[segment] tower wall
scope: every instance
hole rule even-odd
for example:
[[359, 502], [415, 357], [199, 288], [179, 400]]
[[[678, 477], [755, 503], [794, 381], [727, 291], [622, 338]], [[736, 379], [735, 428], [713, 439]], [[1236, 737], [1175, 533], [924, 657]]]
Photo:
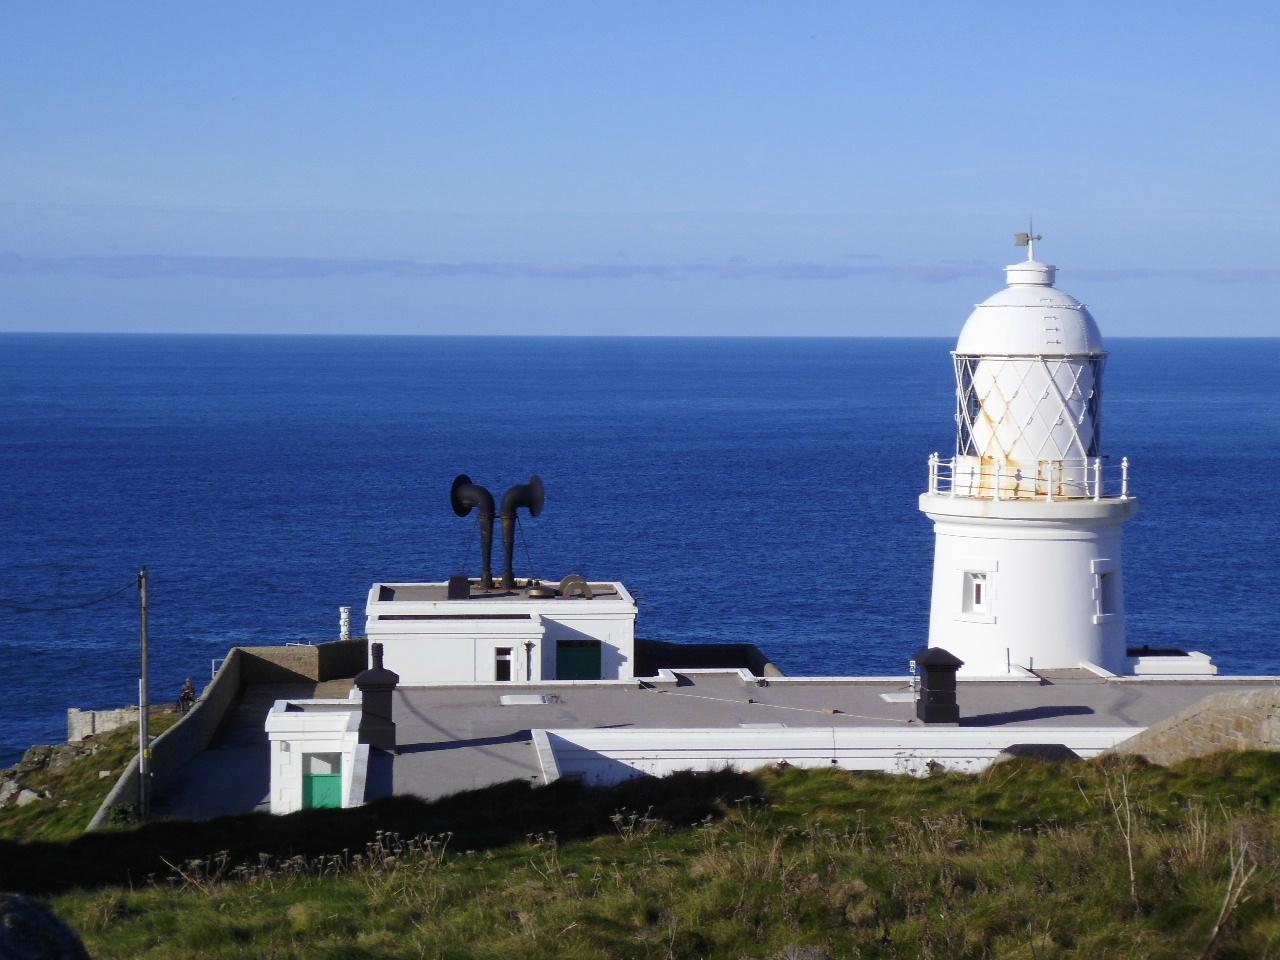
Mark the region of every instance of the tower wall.
[[1137, 510], [1137, 500], [1055, 502], [997, 501], [924, 494], [919, 507], [934, 522], [936, 534], [929, 645], [943, 647], [966, 662], [961, 675], [980, 676], [1004, 675], [1010, 665], [1039, 669], [1074, 668], [1087, 661], [1118, 673], [1126, 670], [1121, 543], [1122, 524]]

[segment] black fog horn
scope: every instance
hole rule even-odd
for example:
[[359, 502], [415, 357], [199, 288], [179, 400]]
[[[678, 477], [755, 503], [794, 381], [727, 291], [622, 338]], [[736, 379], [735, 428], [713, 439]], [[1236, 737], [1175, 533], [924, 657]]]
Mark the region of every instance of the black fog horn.
[[[494, 585], [491, 566], [491, 559], [495, 510], [494, 496], [484, 487], [472, 482], [467, 474], [459, 474], [453, 482], [450, 497], [452, 507], [457, 516], [463, 517], [469, 514], [473, 508], [477, 508], [481, 532], [482, 565], [481, 589], [490, 590]], [[510, 549], [507, 550], [508, 570], [510, 569]], [[504, 497], [504, 511], [506, 501]]]
[[500, 512], [502, 523], [505, 567], [501, 585], [505, 589], [512, 589], [516, 586], [513, 571], [513, 558], [517, 510], [521, 507], [525, 507], [533, 518], [539, 516], [543, 508], [545, 496], [543, 483], [538, 475], [533, 475], [528, 483], [514, 486], [507, 490], [502, 499]]

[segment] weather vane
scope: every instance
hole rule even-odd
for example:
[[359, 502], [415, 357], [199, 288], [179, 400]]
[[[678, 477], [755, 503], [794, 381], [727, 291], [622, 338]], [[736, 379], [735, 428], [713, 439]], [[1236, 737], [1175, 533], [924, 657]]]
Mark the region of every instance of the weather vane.
[[1041, 240], [1041, 236], [1034, 233], [1033, 219], [1029, 217], [1029, 231], [1015, 234], [1015, 245], [1028, 247], [1028, 260], [1035, 260], [1035, 242]]

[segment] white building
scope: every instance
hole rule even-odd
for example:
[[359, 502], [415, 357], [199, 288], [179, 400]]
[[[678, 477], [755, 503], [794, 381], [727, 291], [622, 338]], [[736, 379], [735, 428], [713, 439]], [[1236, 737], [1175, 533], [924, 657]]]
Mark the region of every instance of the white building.
[[1085, 305], [1054, 287], [1056, 267], [1034, 260], [1034, 238], [1030, 239], [1028, 260], [1006, 267], [1007, 286], [973, 309], [953, 353], [957, 393], [955, 455], [929, 458], [929, 486], [918, 506], [934, 522], [936, 538], [928, 646], [945, 648], [965, 662], [961, 676], [996, 676], [1032, 670], [1084, 667], [1114, 673], [1215, 673], [1204, 656], [1171, 651], [1169, 656], [1129, 658], [1126, 647], [1122, 552], [1122, 526], [1139, 508], [1129, 488], [1128, 458], [1115, 463], [1102, 452], [1102, 375], [1107, 355], [1099, 329]]
[[366, 605], [366, 635], [370, 643], [383, 643], [387, 668], [399, 673], [401, 686], [459, 682], [539, 682], [551, 680], [630, 680], [634, 675], [636, 603], [621, 582], [587, 582], [568, 577], [559, 587], [524, 580], [514, 589], [481, 589], [477, 581], [468, 583], [465, 598], [451, 600], [449, 583], [374, 583]]
[[303, 809], [359, 806], [365, 802], [365, 778], [369, 757], [369, 746], [358, 741], [361, 706], [359, 691], [354, 691], [350, 700], [280, 700], [274, 704], [265, 722], [270, 758], [270, 808], [272, 813], [283, 814]]

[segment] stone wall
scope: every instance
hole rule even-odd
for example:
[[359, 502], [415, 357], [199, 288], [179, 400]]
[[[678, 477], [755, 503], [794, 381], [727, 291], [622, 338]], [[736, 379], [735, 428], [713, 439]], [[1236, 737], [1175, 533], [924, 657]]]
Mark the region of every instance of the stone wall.
[[76, 708], [69, 708], [67, 712], [67, 742], [76, 743], [82, 741], [87, 737], [107, 732], [134, 722], [138, 719], [138, 710], [136, 706], [105, 710], [83, 710]]
[[367, 666], [367, 643], [362, 639], [313, 644], [236, 648], [242, 657], [241, 676], [243, 683], [270, 683], [306, 680], [317, 682], [353, 676]]
[[1150, 727], [1113, 748], [1109, 753], [1141, 756], [1153, 763], [1167, 766], [1186, 759], [1223, 751], [1266, 750], [1280, 749], [1280, 689], [1245, 691], [1212, 695], [1186, 710]]

